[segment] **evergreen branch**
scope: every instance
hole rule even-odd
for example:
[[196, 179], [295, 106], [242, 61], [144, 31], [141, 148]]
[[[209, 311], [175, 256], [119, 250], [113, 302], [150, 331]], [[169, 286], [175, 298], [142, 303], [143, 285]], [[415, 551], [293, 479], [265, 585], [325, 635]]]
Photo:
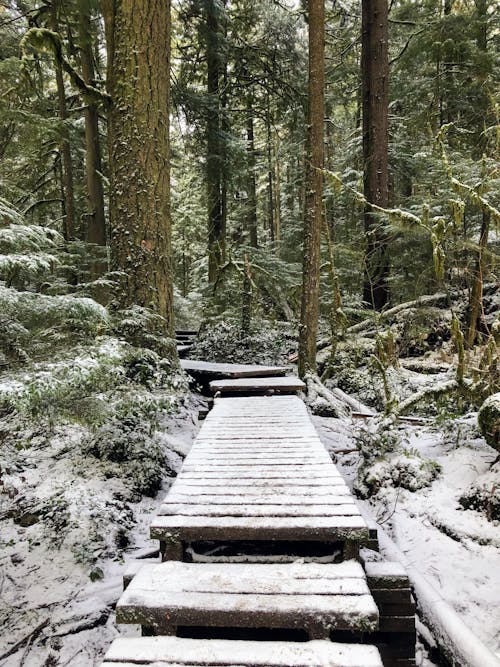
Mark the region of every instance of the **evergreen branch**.
[[87, 99], [93, 102], [101, 102], [108, 107], [111, 103], [111, 97], [106, 93], [86, 83], [82, 77], [64, 56], [62, 42], [60, 37], [56, 32], [43, 28], [32, 28], [26, 32], [20, 43], [20, 49], [22, 53], [27, 53], [31, 50], [40, 53], [47, 53], [54, 58], [56, 64], [62, 68], [68, 75], [73, 86]]

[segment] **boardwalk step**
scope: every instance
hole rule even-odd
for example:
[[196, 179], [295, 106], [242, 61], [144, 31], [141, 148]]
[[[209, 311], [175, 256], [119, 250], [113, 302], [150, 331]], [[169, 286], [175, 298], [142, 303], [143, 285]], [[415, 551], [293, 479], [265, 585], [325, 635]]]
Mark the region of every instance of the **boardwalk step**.
[[378, 627], [378, 610], [369, 591], [364, 572], [360, 564], [353, 560], [338, 564], [320, 564], [302, 563], [271, 565], [267, 564], [196, 564], [169, 562], [141, 569], [124, 592], [117, 605], [117, 622], [157, 627], [161, 631], [164, 626], [227, 627], [304, 629], [313, 638], [328, 638], [330, 630], [373, 631]]
[[277, 376], [284, 375], [287, 371], [286, 367], [272, 366], [266, 366], [247, 364], [237, 364], [209, 362], [187, 359], [180, 361], [181, 368], [193, 376], [211, 376], [214, 378], [243, 378], [254, 377]]
[[138, 664], [154, 667], [192, 667], [196, 666], [211, 667], [382, 667], [382, 663], [376, 647], [351, 644], [340, 644], [323, 641], [313, 641], [304, 643], [284, 642], [271, 642], [183, 639], [175, 637], [150, 637], [148, 638], [121, 638], [114, 641], [107, 653], [102, 667], [131, 667]]
[[255, 378], [251, 377], [227, 380], [215, 380], [210, 383], [210, 388], [213, 392], [228, 393], [246, 393], [255, 392], [264, 393], [273, 391], [276, 392], [296, 392], [305, 389], [305, 384], [299, 379], [295, 377], [277, 377]]

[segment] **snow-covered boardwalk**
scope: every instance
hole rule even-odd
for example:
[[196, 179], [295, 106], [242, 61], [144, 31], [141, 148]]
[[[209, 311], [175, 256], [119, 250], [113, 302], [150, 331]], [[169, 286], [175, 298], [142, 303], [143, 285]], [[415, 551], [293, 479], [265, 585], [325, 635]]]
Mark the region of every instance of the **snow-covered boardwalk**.
[[[375, 638], [392, 631], [393, 619], [381, 614], [373, 595], [390, 597], [392, 604], [411, 598], [406, 577], [399, 574], [388, 581], [388, 592], [380, 588], [380, 575], [372, 596], [370, 579], [357, 559], [360, 545], [367, 542], [371, 534], [349, 490], [318, 437], [303, 402], [296, 395], [216, 398], [182, 469], [151, 524], [151, 536], [160, 541], [162, 562], [145, 565], [131, 580], [117, 605], [117, 622], [142, 625], [144, 635], [165, 635], [116, 640], [107, 654], [105, 665], [195, 665], [291, 667], [383, 667]], [[244, 641], [232, 639], [234, 629], [260, 629], [297, 633], [310, 642]], [[224, 559], [196, 558], [198, 545], [231, 545], [241, 562]], [[319, 544], [325, 557], [319, 562], [296, 561], [292, 545], [301, 545], [313, 553]], [[414, 636], [411, 626], [404, 638], [393, 636], [403, 649]], [[414, 656], [397, 664], [412, 665]], [[349, 644], [332, 641], [340, 637]], [[272, 550], [266, 561], [266, 546]]]
[[343, 549], [348, 557], [355, 555], [360, 542], [368, 539], [368, 529], [348, 489], [321, 442], [309, 417], [304, 403], [296, 396], [218, 398], [207, 418], [182, 469], [151, 526], [151, 537], [160, 540], [167, 558], [181, 559], [183, 547], [190, 542], [204, 540], [229, 541], [315, 541], [333, 543]]

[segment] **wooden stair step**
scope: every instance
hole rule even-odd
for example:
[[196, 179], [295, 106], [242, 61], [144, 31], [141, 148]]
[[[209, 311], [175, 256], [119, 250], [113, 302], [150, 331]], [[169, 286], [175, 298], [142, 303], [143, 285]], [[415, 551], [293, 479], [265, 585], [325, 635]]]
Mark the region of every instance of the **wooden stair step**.
[[277, 376], [283, 375], [287, 372], [287, 368], [275, 366], [266, 366], [254, 364], [238, 364], [209, 362], [197, 360], [186, 359], [180, 361], [181, 368], [191, 375], [205, 375], [222, 378], [239, 378], [254, 377]]
[[117, 623], [130, 623], [161, 628], [168, 626], [293, 628], [306, 630], [312, 638], [328, 638], [330, 630], [373, 631], [378, 627], [378, 610], [368, 588], [364, 572], [360, 564], [353, 560], [337, 564], [297, 563], [276, 565], [272, 564], [206, 563], [200, 564], [169, 562], [141, 569], [121, 596], [116, 609]]
[[149, 529], [151, 538], [163, 541], [176, 540], [183, 542], [203, 540], [228, 541], [236, 540], [255, 541], [269, 540], [322, 541], [330, 542], [342, 540], [361, 542], [369, 539], [369, 532], [365, 522], [360, 515], [326, 517], [322, 516], [268, 517], [217, 517], [195, 516], [160, 516], [154, 518]]
[[105, 657], [102, 667], [131, 667], [139, 664], [151, 667], [316, 667], [383, 667], [378, 650], [374, 646], [351, 644], [341, 644], [318, 640], [303, 643], [295, 642], [244, 641], [193, 639], [163, 636], [142, 638], [119, 638], [114, 640]]
[[210, 389], [214, 392], [227, 393], [238, 392], [253, 392], [258, 391], [262, 392], [273, 391], [284, 391], [293, 392], [300, 391], [305, 389], [305, 384], [297, 377], [271, 376], [264, 378], [250, 377], [225, 380], [213, 380], [210, 384]]

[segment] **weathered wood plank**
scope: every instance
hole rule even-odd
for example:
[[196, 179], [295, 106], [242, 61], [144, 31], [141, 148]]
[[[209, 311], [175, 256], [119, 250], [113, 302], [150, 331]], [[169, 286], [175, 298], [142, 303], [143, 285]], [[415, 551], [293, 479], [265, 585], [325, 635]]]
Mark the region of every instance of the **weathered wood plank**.
[[102, 667], [130, 667], [142, 664], [152, 667], [348, 667], [383, 667], [378, 650], [372, 646], [341, 644], [317, 640], [304, 643], [292, 642], [269, 642], [189, 639], [174, 637], [149, 637], [147, 638], [119, 638], [114, 640], [105, 657], [105, 661]]
[[191, 503], [213, 505], [231, 505], [235, 504], [248, 505], [262, 504], [283, 505], [291, 505], [295, 504], [306, 505], [327, 505], [356, 504], [348, 489], [342, 490], [334, 494], [330, 493], [327, 495], [313, 494], [309, 495], [301, 494], [288, 495], [280, 494], [266, 494], [260, 493], [253, 495], [248, 493], [232, 494], [228, 493], [233, 489], [227, 489], [219, 495], [212, 493], [204, 495], [202, 494], [192, 494], [171, 493], [167, 495], [162, 504], [167, 505], [181, 503]]
[[[216, 478], [210, 479], [198, 479], [178, 477], [171, 488], [173, 492], [180, 492], [180, 488], [185, 488], [187, 493], [196, 493], [206, 489], [214, 493], [233, 491], [243, 494], [261, 493], [264, 489], [265, 493], [288, 493], [292, 494], [300, 490], [301, 493], [315, 493], [328, 494], [341, 490], [349, 490], [342, 478], [319, 478], [291, 480], [287, 478], [275, 478], [271, 479], [253, 478], [235, 479], [229, 487], [227, 481]], [[222, 489], [222, 491], [215, 491], [215, 489]]]
[[361, 541], [369, 538], [369, 532], [365, 522], [361, 516], [315, 517], [308, 516], [300, 517], [212, 517], [156, 516], [150, 526], [150, 535], [152, 539], [166, 540], [175, 537], [183, 541], [208, 540], [272, 540], [323, 541], [350, 540]]
[[208, 375], [215, 377], [242, 378], [277, 376], [285, 375], [287, 368], [276, 366], [268, 366], [241, 364], [235, 364], [208, 362], [203, 361], [187, 359], [180, 361], [181, 368], [187, 372], [192, 373]]
[[193, 502], [178, 504], [161, 504], [158, 515], [173, 515], [219, 517], [299, 517], [312, 516], [316, 517], [325, 516], [358, 516], [360, 513], [356, 505], [352, 504], [320, 505], [286, 505], [254, 504], [246, 505], [242, 504], [224, 505], [215, 505], [201, 504]]
[[298, 627], [308, 629], [312, 626], [316, 627], [370, 631], [378, 627], [378, 610], [370, 594], [362, 568], [354, 560], [339, 565], [297, 564], [264, 565], [260, 564], [211, 563], [195, 564], [171, 562], [141, 569], [119, 599], [116, 610], [118, 622], [161, 626], [167, 618], [172, 625], [287, 628]]
[[273, 391], [300, 391], [305, 389], [305, 385], [299, 378], [278, 376], [262, 378], [248, 376], [245, 378], [241, 377], [237, 379], [225, 380], [213, 380], [210, 384], [210, 389], [214, 392], [228, 393], [232, 392]]

